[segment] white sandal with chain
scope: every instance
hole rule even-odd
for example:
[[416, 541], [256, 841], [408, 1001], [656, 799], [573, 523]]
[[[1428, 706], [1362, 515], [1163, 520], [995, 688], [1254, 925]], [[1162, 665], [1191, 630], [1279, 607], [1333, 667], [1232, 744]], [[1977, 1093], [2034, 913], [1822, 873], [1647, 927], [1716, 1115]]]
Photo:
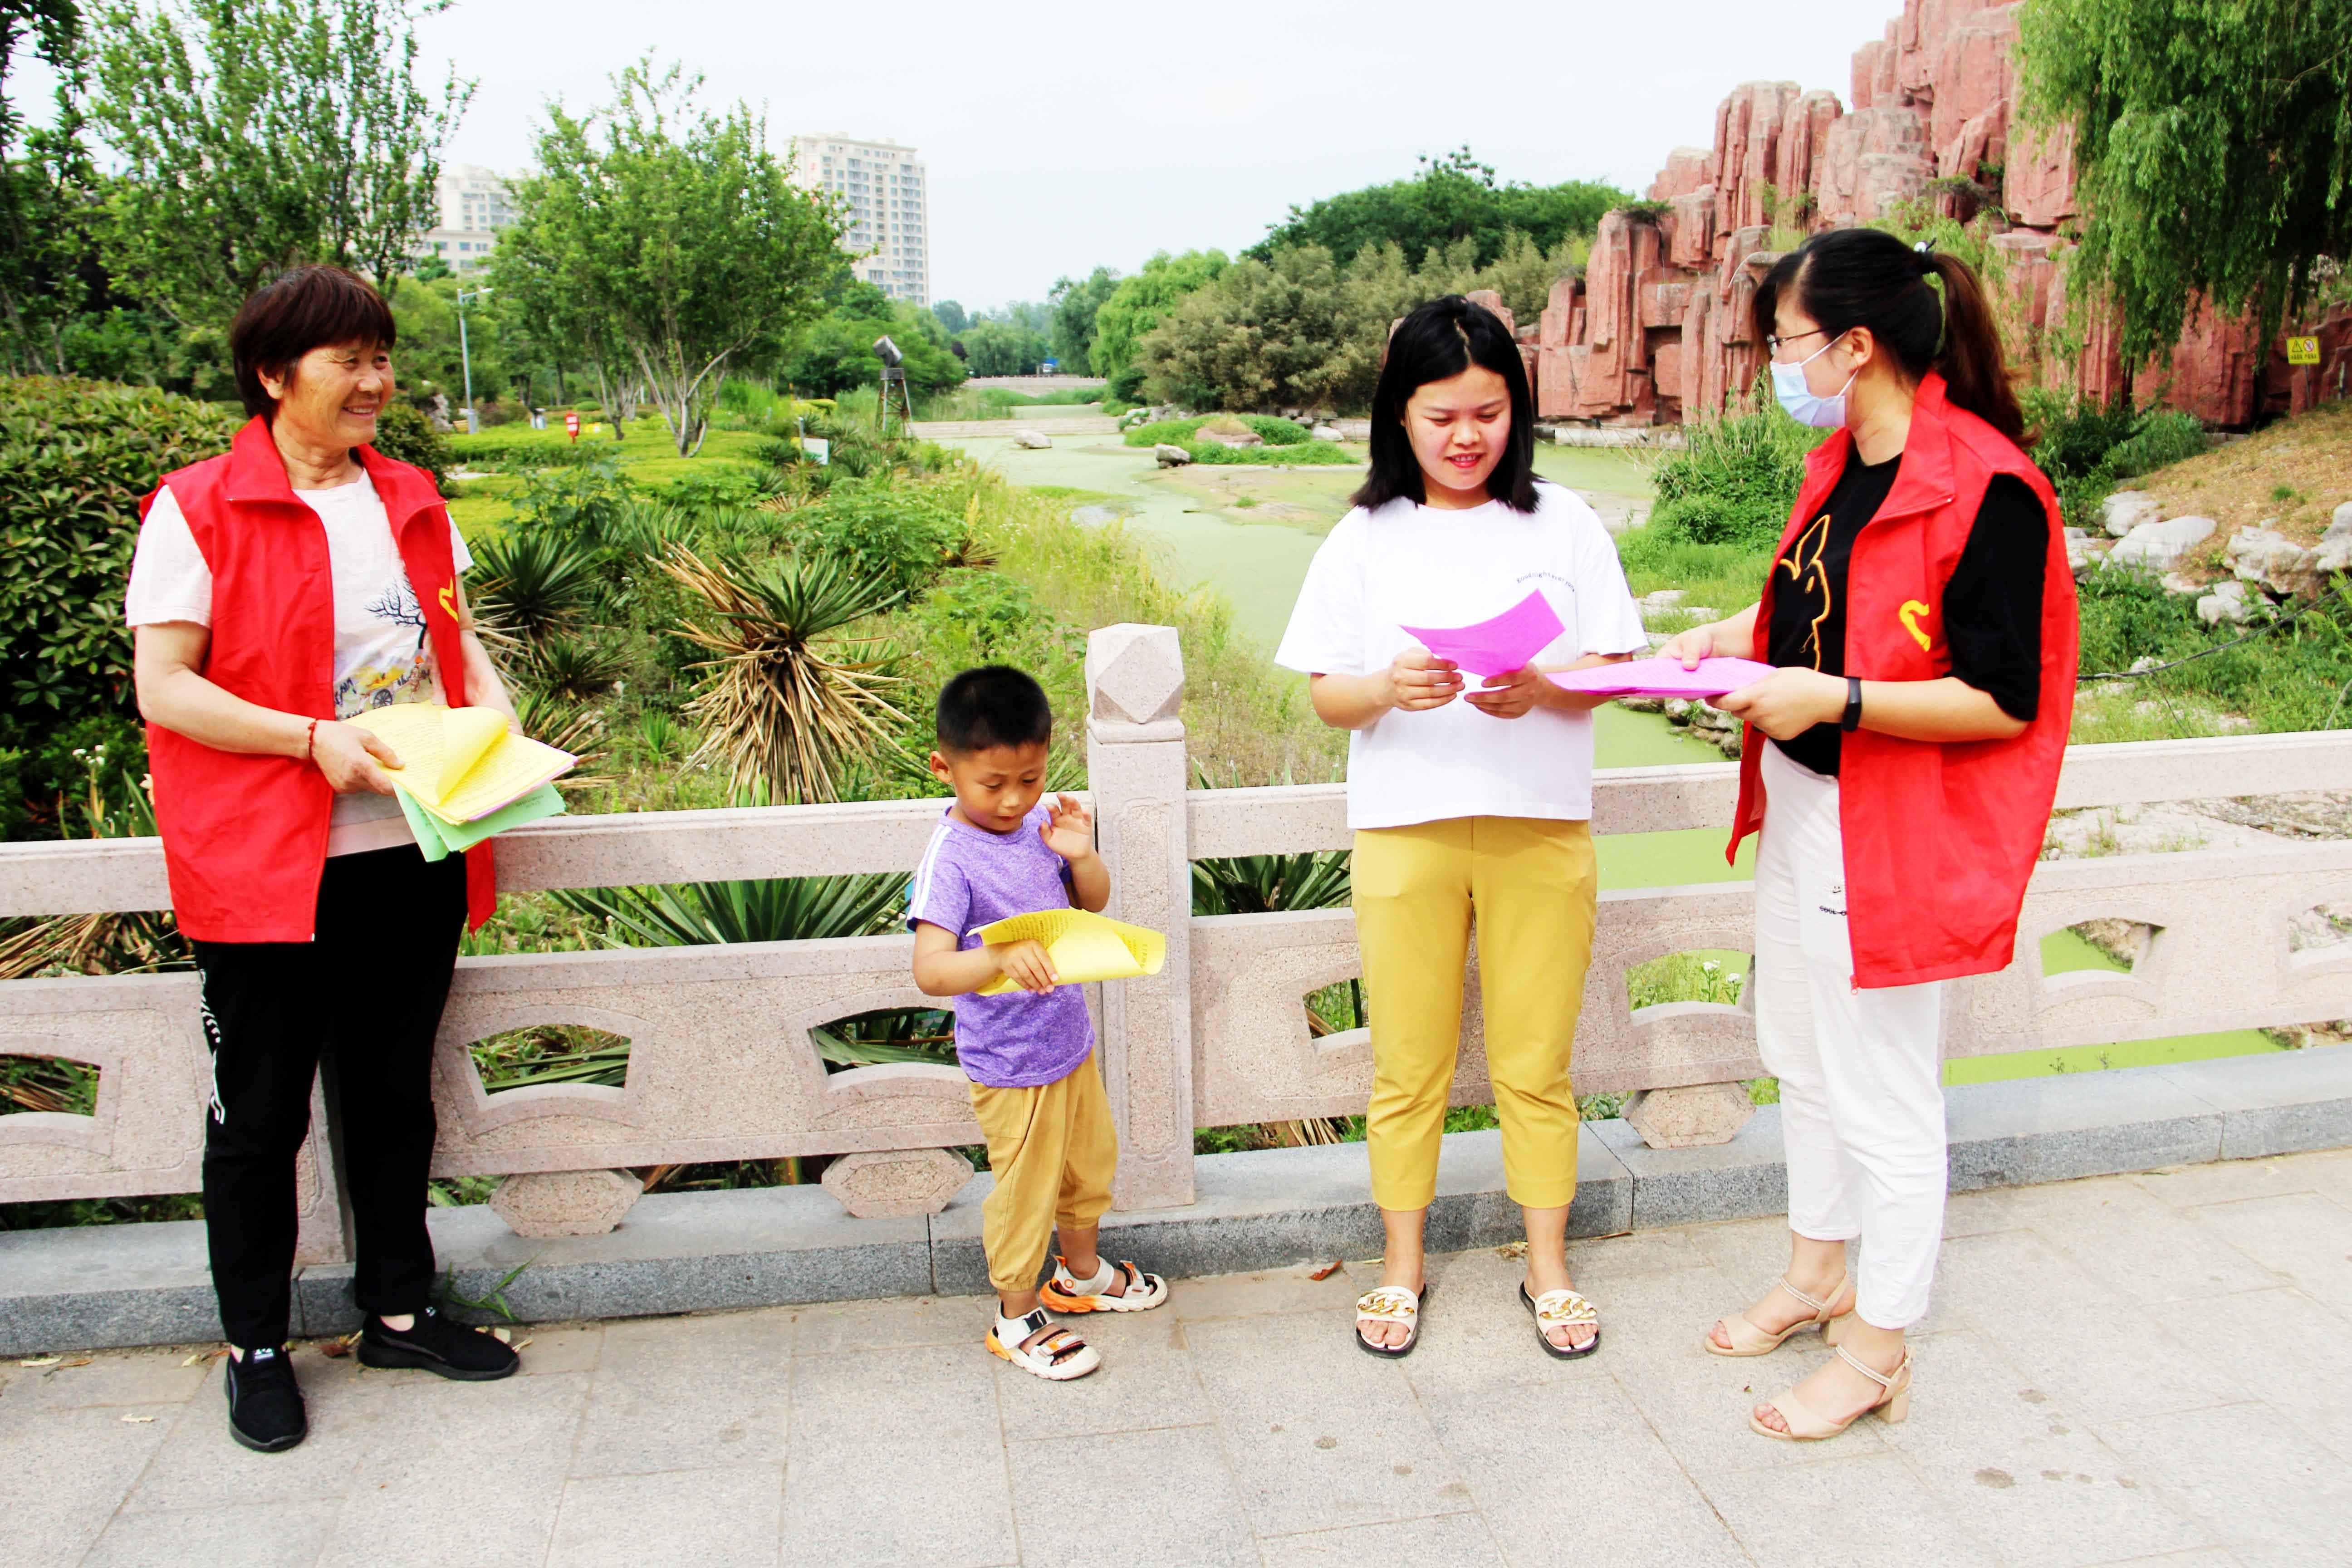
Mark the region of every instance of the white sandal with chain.
[[[1536, 1319], [1539, 1344], [1555, 1359], [1579, 1359], [1594, 1353], [1601, 1344], [1600, 1318], [1596, 1308], [1578, 1291], [1570, 1289], [1555, 1289], [1532, 1296], [1523, 1281], [1518, 1289], [1519, 1299]], [[1560, 1328], [1573, 1328], [1591, 1326], [1592, 1337], [1581, 1345], [1563, 1346], [1549, 1339], [1549, 1331]]]
[[[1400, 1286], [1379, 1286], [1361, 1294], [1356, 1303], [1356, 1321], [1353, 1331], [1358, 1346], [1368, 1353], [1388, 1359], [1400, 1359], [1410, 1353], [1418, 1344], [1421, 1307], [1433, 1287], [1427, 1279], [1418, 1292]], [[1364, 1328], [1367, 1323], [1395, 1323], [1406, 1325], [1410, 1332], [1402, 1345], [1381, 1345], [1365, 1337]]]

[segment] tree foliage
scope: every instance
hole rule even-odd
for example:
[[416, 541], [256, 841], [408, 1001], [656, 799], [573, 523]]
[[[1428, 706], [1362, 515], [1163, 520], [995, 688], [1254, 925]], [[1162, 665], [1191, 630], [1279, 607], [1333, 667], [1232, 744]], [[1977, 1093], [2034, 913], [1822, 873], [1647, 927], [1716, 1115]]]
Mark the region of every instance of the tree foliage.
[[1050, 346], [1065, 374], [1101, 374], [1089, 369], [1098, 310], [1118, 287], [1118, 276], [1107, 268], [1096, 267], [1088, 277], [1077, 281], [1066, 277], [1058, 279], [1048, 295], [1054, 312]]
[[[70, 0], [0, 0], [0, 371], [65, 370], [61, 334], [78, 302], [77, 272], [90, 250], [85, 159], [80, 154], [71, 87], [79, 59], [79, 11]], [[31, 54], [61, 73], [56, 127], [26, 133], [24, 120], [5, 87], [21, 46], [28, 44]]]
[[1005, 376], [1034, 374], [1040, 363], [1053, 353], [1048, 334], [1017, 320], [1008, 321], [987, 315], [973, 318], [956, 339], [965, 352], [968, 371], [973, 376]]
[[1324, 247], [1343, 266], [1367, 248], [1391, 242], [1412, 258], [1466, 238], [1474, 243], [1475, 266], [1487, 266], [1503, 254], [1514, 230], [1548, 253], [1570, 236], [1591, 237], [1604, 213], [1633, 199], [1628, 194], [1601, 183], [1576, 181], [1546, 186], [1497, 183], [1494, 167], [1477, 162], [1465, 146], [1433, 159], [1424, 154], [1415, 176], [1323, 199], [1303, 208], [1294, 205], [1286, 221], [1271, 226], [1267, 237], [1244, 253], [1265, 263], [1282, 248], [1310, 244]]
[[1173, 258], [1164, 250], [1154, 255], [1137, 273], [1120, 279], [1097, 310], [1093, 318], [1094, 338], [1089, 353], [1090, 373], [1116, 380], [1134, 363], [1137, 340], [1152, 330], [1188, 295], [1214, 279], [1230, 263], [1223, 251], [1188, 251]]
[[2247, 0], [2222, 5], [2184, 0], [2039, 0], [2022, 10], [2018, 59], [2025, 113], [2043, 125], [2072, 122], [2085, 220], [2074, 275], [2105, 292], [2119, 310], [2127, 363], [2176, 342], [2193, 300], [2203, 294], [2229, 314], [2253, 310], [2265, 340], [2310, 297], [2322, 266], [2352, 258], [2352, 0]]
[[934, 303], [931, 308], [932, 312], [948, 332], [953, 333], [961, 331], [968, 323], [969, 318], [961, 303], [953, 300], [943, 300]]
[[856, 279], [845, 265], [835, 276], [831, 310], [796, 334], [778, 374], [798, 391], [814, 396], [835, 396], [856, 386], [877, 386], [883, 368], [872, 344], [887, 334], [900, 350], [909, 388], [918, 395], [933, 395], [951, 388], [963, 379], [966, 368], [947, 348], [947, 330], [933, 313], [891, 298], [878, 287]]
[[648, 58], [615, 77], [613, 105], [579, 118], [553, 105], [537, 146], [541, 172], [515, 190], [519, 220], [504, 233], [492, 262], [499, 287], [520, 291], [532, 317], [592, 357], [622, 356], [650, 390], [681, 457], [698, 450], [724, 368], [773, 357], [795, 327], [822, 310], [822, 288], [839, 262], [840, 207], [835, 199], [794, 185], [789, 161], [768, 151], [765, 121], [741, 103], [715, 115], [694, 102], [699, 82], [673, 67], [657, 77]]
[[[1268, 261], [1246, 255], [1189, 292], [1137, 342], [1133, 353], [1155, 395], [1193, 407], [1257, 410], [1288, 407], [1351, 411], [1368, 406], [1391, 323], [1429, 299], [1495, 289], [1519, 320], [1531, 320], [1558, 278], [1569, 275], [1582, 258], [1582, 242], [1573, 236], [1545, 253], [1527, 236], [1513, 233], [1489, 265], [1478, 263], [1476, 240], [1467, 236], [1425, 252], [1417, 268], [1393, 242], [1368, 247], [1343, 267], [1320, 245], [1278, 248]], [[1116, 322], [1118, 296], [1103, 311]]]
[[435, 221], [438, 155], [470, 99], [474, 85], [451, 74], [435, 93], [418, 85], [416, 21], [444, 9], [447, 0], [116, 0], [91, 14], [89, 123], [120, 162], [120, 174], [105, 184], [110, 215], [103, 243], [109, 267], [142, 297], [184, 324], [223, 328], [246, 296], [275, 272], [294, 263], [320, 259], [367, 272], [383, 286], [404, 268], [413, 237]]

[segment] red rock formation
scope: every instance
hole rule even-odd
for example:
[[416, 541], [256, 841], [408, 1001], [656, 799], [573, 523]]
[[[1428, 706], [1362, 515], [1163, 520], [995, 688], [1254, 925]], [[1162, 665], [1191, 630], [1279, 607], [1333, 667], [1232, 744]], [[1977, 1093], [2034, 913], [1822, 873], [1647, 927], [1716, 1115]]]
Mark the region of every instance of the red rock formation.
[[[2104, 400], [2126, 384], [2111, 320], [2074, 323], [2079, 360], [2052, 352], [2053, 331], [2066, 317], [2066, 240], [2055, 231], [2079, 216], [2071, 130], [2016, 131], [2014, 54], [2020, 5], [1986, 0], [1903, 0], [1902, 13], [1853, 55], [1850, 113], [1831, 92], [1777, 80], [1742, 83], [1717, 106], [1712, 149], [1676, 148], [1650, 187], [1650, 200], [1666, 205], [1654, 220], [1619, 212], [1603, 220], [1580, 290], [1573, 279], [1556, 285], [1529, 351], [1541, 416], [1627, 424], [1707, 416], [1747, 397], [1765, 359], [1748, 317], [1756, 286], [1773, 257], [1763, 249], [1774, 226], [1848, 226], [1882, 220], [1897, 203], [1920, 200], [1942, 176], [1979, 181], [2000, 169], [1998, 198], [2014, 228], [1995, 239], [2005, 335], [2024, 373]], [[2255, 416], [2257, 379], [2271, 412], [2352, 393], [2352, 310], [2339, 307], [2319, 323], [2323, 364], [2289, 369], [2278, 344], [2260, 353], [2248, 328], [2199, 310], [2168, 361], [2130, 376], [2132, 390], [2219, 424], [2243, 425]], [[1946, 211], [1971, 210], [1979, 198], [1951, 186], [1937, 200]]]

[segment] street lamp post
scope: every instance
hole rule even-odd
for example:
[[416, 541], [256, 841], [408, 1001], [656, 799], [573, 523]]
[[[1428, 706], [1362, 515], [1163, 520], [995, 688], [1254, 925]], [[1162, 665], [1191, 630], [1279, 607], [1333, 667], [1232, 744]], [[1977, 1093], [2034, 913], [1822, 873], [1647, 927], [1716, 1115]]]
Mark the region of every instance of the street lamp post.
[[469, 298], [478, 298], [492, 290], [490, 287], [486, 286], [471, 290], [458, 289], [456, 299], [461, 344], [461, 364], [463, 371], [466, 404], [465, 407], [467, 435], [478, 434], [478, 423], [473, 398], [470, 378], [470, 361], [464, 313], [466, 303]]

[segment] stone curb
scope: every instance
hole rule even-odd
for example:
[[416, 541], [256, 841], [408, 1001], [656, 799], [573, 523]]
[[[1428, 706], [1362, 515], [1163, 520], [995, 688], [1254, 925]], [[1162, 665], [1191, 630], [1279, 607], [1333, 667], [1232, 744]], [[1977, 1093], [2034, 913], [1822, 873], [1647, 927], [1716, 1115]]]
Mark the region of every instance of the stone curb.
[[[825, 1300], [986, 1291], [979, 1214], [993, 1181], [980, 1173], [937, 1216], [855, 1220], [818, 1186], [645, 1197], [609, 1236], [536, 1241], [515, 1237], [487, 1206], [437, 1209], [428, 1215], [437, 1254], [461, 1295], [483, 1300], [522, 1264], [502, 1292], [516, 1319], [528, 1321], [636, 1316]], [[1958, 1087], [1947, 1092], [1954, 1192], [2352, 1146], [2352, 1050], [2321, 1049]], [[1378, 1256], [1381, 1234], [1361, 1143], [1200, 1157], [1193, 1205], [1106, 1216], [1103, 1250], [1177, 1278]], [[201, 1222], [0, 1232], [0, 1354], [209, 1341], [218, 1335]], [[1763, 1106], [1731, 1142], [1707, 1149], [1651, 1150], [1621, 1121], [1584, 1124], [1570, 1233], [1580, 1237], [1779, 1214], [1786, 1202], [1778, 1108]], [[1505, 1194], [1498, 1132], [1448, 1135], [1428, 1236], [1433, 1251], [1499, 1244], [1519, 1234], [1518, 1206]], [[294, 1333], [307, 1338], [357, 1327], [347, 1266], [304, 1268], [297, 1279]]]

